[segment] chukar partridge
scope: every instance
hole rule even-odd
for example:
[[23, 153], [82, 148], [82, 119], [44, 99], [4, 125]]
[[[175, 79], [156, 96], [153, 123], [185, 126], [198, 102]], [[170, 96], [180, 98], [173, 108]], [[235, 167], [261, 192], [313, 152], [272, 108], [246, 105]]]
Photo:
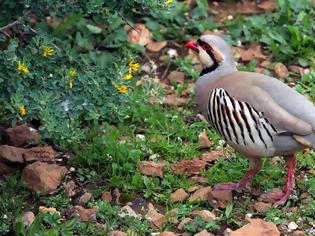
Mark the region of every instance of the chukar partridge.
[[285, 186], [282, 192], [267, 193], [260, 197], [276, 199], [275, 206], [283, 204], [294, 190], [294, 176], [296, 165], [296, 159], [294, 153], [299, 150], [307, 148], [315, 148], [315, 106], [303, 96], [279, 80], [259, 73], [241, 72], [237, 70], [230, 46], [221, 38], [214, 35], [204, 35], [196, 41], [187, 42], [185, 46], [195, 51], [198, 55], [203, 68], [195, 87], [197, 102], [201, 111], [211, 125], [226, 141], [229, 145], [249, 159], [250, 168], [244, 177], [237, 183], [216, 184], [215, 189], [224, 190], [237, 190], [244, 187], [262, 167], [261, 157], [284, 156], [288, 170]]

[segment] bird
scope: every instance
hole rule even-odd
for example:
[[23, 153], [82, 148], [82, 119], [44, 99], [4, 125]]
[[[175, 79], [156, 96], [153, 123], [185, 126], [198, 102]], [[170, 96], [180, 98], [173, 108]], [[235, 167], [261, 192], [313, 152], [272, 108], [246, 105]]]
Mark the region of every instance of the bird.
[[287, 166], [287, 174], [283, 190], [261, 194], [261, 198], [273, 198], [275, 207], [283, 205], [294, 191], [295, 183], [294, 177], [297, 163], [295, 153], [300, 150], [308, 148], [315, 149], [315, 108], [313, 103], [278, 79], [259, 73], [238, 71], [230, 46], [224, 39], [216, 35], [208, 34], [201, 37], [197, 40], [192, 40], [186, 43], [186, 47], [193, 50], [198, 56], [203, 69], [195, 85], [195, 93], [196, 101], [201, 112], [216, 132], [224, 139], [226, 143], [249, 160], [249, 170], [238, 183], [221, 183], [214, 186], [215, 190], [242, 190], [246, 185], [262, 168], [262, 157], [283, 156]]

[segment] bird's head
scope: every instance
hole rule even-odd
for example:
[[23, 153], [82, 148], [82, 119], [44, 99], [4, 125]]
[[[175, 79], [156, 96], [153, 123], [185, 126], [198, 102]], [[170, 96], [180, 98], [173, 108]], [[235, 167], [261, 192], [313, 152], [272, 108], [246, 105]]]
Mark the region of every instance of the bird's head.
[[201, 63], [204, 69], [208, 73], [216, 70], [222, 66], [230, 66], [235, 67], [235, 65], [231, 49], [229, 45], [220, 37], [215, 35], [204, 35], [197, 40], [193, 40], [186, 43], [184, 46], [191, 49], [198, 54]]

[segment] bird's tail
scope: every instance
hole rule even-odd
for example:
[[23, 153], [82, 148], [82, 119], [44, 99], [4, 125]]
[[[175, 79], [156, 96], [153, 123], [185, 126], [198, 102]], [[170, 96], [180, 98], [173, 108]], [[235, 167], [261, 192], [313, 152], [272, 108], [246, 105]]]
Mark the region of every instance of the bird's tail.
[[310, 144], [311, 148], [315, 150], [315, 133], [312, 134], [307, 136], [306, 135], [306, 139]]

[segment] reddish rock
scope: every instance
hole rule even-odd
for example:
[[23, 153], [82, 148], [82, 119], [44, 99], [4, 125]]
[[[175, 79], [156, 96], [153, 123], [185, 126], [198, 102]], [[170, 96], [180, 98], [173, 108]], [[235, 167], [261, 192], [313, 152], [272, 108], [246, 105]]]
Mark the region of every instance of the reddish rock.
[[120, 231], [112, 231], [111, 234], [111, 236], [127, 236], [127, 233]]
[[289, 68], [289, 70], [293, 72], [302, 76], [305, 74], [305, 69], [302, 67], [295, 65], [290, 65]]
[[184, 82], [185, 74], [183, 72], [179, 71], [174, 71], [170, 72], [170, 73], [167, 78], [170, 82], [175, 84], [176, 83], [183, 84]]
[[148, 205], [148, 211], [146, 215], [146, 218], [154, 224], [158, 228], [163, 226], [167, 221], [166, 217], [162, 214], [158, 213], [154, 207], [150, 202]]
[[140, 165], [140, 172], [145, 175], [152, 176], [156, 176], [162, 178], [163, 178], [164, 172], [164, 165], [166, 165], [162, 163], [158, 163], [151, 161], [142, 161]]
[[88, 192], [86, 192], [81, 196], [80, 197], [78, 200], [78, 204], [81, 205], [83, 205], [87, 203], [87, 202], [91, 200], [92, 196], [92, 194]]
[[71, 180], [72, 181], [67, 182], [64, 186], [65, 192], [66, 193], [68, 197], [70, 197], [74, 196], [76, 192], [75, 191], [76, 186], [75, 182]]
[[135, 24], [133, 28], [129, 31], [128, 36], [129, 41], [130, 41], [135, 44], [138, 44], [144, 46], [151, 42], [152, 42], [152, 33], [148, 30], [144, 24], [138, 23], [139, 24]]
[[9, 162], [18, 163], [24, 163], [24, 161], [23, 154], [25, 149], [6, 145], [1, 145], [0, 148], [0, 159], [2, 159]]
[[214, 221], [212, 220], [216, 219], [215, 213], [214, 215], [212, 212], [211, 212], [207, 210], [193, 210], [195, 211], [191, 212], [191, 215], [194, 216], [201, 216], [204, 221], [207, 222]]
[[275, 68], [274, 66], [274, 70], [277, 76], [281, 78], [285, 78], [289, 76], [289, 72], [285, 65], [281, 63], [276, 63]]
[[212, 234], [211, 234], [206, 230], [202, 230], [202, 231], [194, 235], [195, 236], [212, 236]]
[[193, 176], [189, 178], [191, 179], [189, 180], [199, 183], [207, 183], [208, 181], [208, 179], [204, 177], [198, 176]]
[[190, 202], [198, 200], [207, 200], [209, 192], [211, 192], [211, 187], [207, 186], [209, 187], [203, 187], [197, 190], [190, 196], [189, 200]]
[[41, 162], [35, 162], [25, 167], [22, 173], [22, 178], [27, 184], [30, 189], [34, 191], [39, 191], [44, 193], [48, 193], [56, 189], [60, 184], [61, 180], [67, 172], [67, 168], [63, 166], [59, 166], [55, 164], [49, 164]]
[[304, 231], [302, 230], [296, 230], [291, 234], [294, 236], [302, 236], [306, 235]]
[[211, 162], [222, 158], [226, 158], [225, 157], [223, 150], [216, 150], [218, 151], [213, 151], [207, 152], [202, 154], [201, 159], [207, 161], [207, 162]]
[[96, 216], [97, 210], [96, 208], [92, 208], [88, 209], [84, 208], [81, 206], [76, 206], [71, 210], [73, 211], [73, 215], [79, 219], [80, 221], [85, 222], [91, 221], [95, 222], [96, 220]]
[[188, 189], [189, 194], [190, 193], [194, 192], [199, 189], [203, 187], [204, 186], [197, 185], [199, 186], [193, 186]]
[[161, 41], [157, 42], [151, 42], [146, 45], [148, 46], [146, 46], [149, 51], [154, 52], [158, 52], [167, 45], [167, 41]]
[[48, 146], [44, 146], [46, 147], [34, 147], [29, 149], [25, 149], [24, 154], [24, 158], [26, 162], [38, 161], [45, 162], [53, 162], [55, 157], [55, 152], [52, 147]]
[[195, 158], [196, 159], [188, 160], [183, 160], [177, 163], [172, 165], [172, 171], [176, 174], [199, 174], [205, 167], [207, 163], [206, 161]]
[[38, 143], [40, 138], [40, 137], [37, 131], [34, 129], [26, 125], [22, 125], [14, 128], [10, 128], [6, 129], [7, 134], [9, 135], [10, 141], [10, 145], [17, 147], [21, 147], [31, 143]]
[[280, 233], [275, 224], [271, 222], [267, 222], [261, 219], [251, 219], [250, 222], [239, 229], [230, 233], [229, 236], [243, 236], [247, 235], [254, 236], [280, 236]]
[[199, 134], [198, 139], [198, 146], [201, 148], [208, 148], [212, 145], [211, 144], [210, 140], [207, 134], [205, 129]]
[[166, 231], [161, 233], [160, 232], [159, 236], [176, 236], [176, 234], [172, 232], [168, 231]]
[[6, 175], [12, 173], [13, 169], [14, 168], [12, 168], [6, 164], [1, 162], [0, 163], [0, 176], [2, 175]]
[[170, 198], [171, 202], [175, 203], [176, 202], [182, 201], [188, 198], [189, 195], [188, 195], [183, 188], [181, 188], [175, 191], [175, 192], [171, 194]]
[[182, 231], [183, 230], [185, 225], [194, 221], [192, 219], [188, 217], [189, 218], [184, 218], [179, 224], [177, 228], [178, 228], [178, 230]]
[[269, 210], [269, 209], [272, 205], [271, 203], [259, 202], [255, 202], [254, 205], [254, 209], [258, 212], [265, 212]]
[[25, 212], [24, 211], [22, 218], [23, 216], [23, 221], [24, 225], [28, 226], [32, 224], [35, 219], [35, 216], [33, 212], [29, 211]]
[[112, 197], [111, 192], [107, 191], [108, 192], [103, 192], [101, 196], [101, 198], [102, 200], [110, 203], [112, 201]]
[[217, 190], [212, 190], [214, 191], [209, 191], [207, 198], [209, 204], [215, 208], [220, 208], [225, 209], [229, 203], [231, 203], [233, 200], [233, 196], [232, 191], [226, 190], [221, 191]]

